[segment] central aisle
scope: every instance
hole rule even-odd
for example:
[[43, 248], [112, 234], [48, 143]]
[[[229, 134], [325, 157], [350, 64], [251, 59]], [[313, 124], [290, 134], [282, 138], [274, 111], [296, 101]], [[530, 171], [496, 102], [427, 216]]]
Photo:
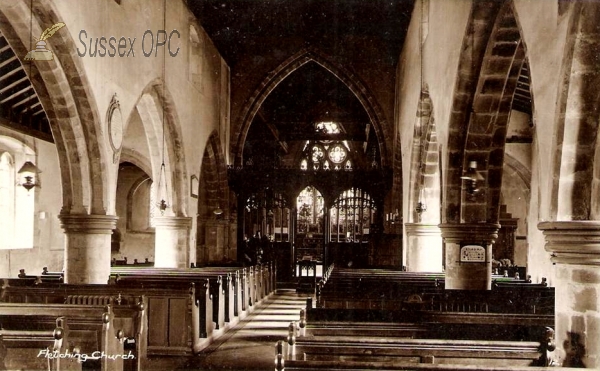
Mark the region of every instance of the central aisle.
[[290, 322], [299, 320], [299, 311], [306, 306], [307, 294], [297, 294], [295, 290], [288, 290], [280, 289], [268, 298], [262, 301], [252, 313], [242, 320], [232, 329], [219, 338], [196, 357], [191, 358], [186, 366], [179, 370], [229, 370], [234, 371], [257, 370], [265, 371], [274, 369], [275, 349], [275, 343], [279, 340], [285, 340]]

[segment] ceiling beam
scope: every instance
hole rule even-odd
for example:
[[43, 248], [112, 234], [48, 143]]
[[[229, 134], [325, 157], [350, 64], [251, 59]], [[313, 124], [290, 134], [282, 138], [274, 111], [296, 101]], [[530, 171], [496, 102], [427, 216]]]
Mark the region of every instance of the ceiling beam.
[[26, 126], [15, 123], [4, 118], [0, 117], [0, 126], [5, 127], [18, 132], [35, 137], [42, 140], [52, 143], [54, 143], [54, 139], [52, 135], [48, 133], [41, 131], [29, 128]]
[[275, 139], [280, 145], [284, 152], [287, 154], [289, 149], [288, 150], [288, 145], [285, 141], [280, 139], [281, 137], [279, 131], [276, 126], [266, 119], [266, 118], [263, 113], [262, 108], [258, 110], [257, 114], [273, 135]]
[[[38, 99], [38, 101], [32, 105], [27, 107], [23, 110], [22, 109], [21, 113], [26, 113], [24, 112], [30, 111], [37, 107], [41, 105], [41, 103]], [[36, 114], [34, 112], [34, 114], [32, 116]], [[38, 110], [36, 113], [39, 112]], [[44, 109], [40, 110], [43, 111], [43, 110]]]
[[29, 77], [25, 76], [4, 87], [0, 89], [0, 94], [2, 94], [7, 91], [19, 84], [27, 80], [28, 78]]
[[34, 92], [33, 94], [29, 95], [22, 100], [14, 104], [12, 107], [13, 110], [17, 107], [27, 102], [33, 100], [31, 99], [36, 99], [37, 101], [37, 97]]
[[0, 64], [0, 68], [2, 68], [16, 60], [18, 60], [17, 59], [16, 55], [13, 55], [13, 56], [7, 59], [1, 63]]
[[0, 101], [0, 104], [3, 104], [9, 101], [26, 92], [32, 89], [32, 87], [31, 85], [27, 85], [26, 87], [11, 95], [7, 97]]
[[12, 70], [4, 75], [0, 76], [0, 82], [1, 82], [6, 79], [18, 72], [24, 69], [23, 68], [20, 64], [18, 67], [13, 70]]

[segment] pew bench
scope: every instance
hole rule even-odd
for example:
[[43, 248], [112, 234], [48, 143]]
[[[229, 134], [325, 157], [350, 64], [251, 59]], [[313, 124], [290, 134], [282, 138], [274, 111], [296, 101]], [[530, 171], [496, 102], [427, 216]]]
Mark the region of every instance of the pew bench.
[[[0, 324], [2, 328], [2, 347], [6, 349], [7, 356], [3, 362], [10, 364], [9, 369], [29, 367], [34, 353], [34, 362], [43, 357], [44, 363], [51, 363], [57, 369], [90, 369], [112, 371], [123, 371], [126, 360], [138, 363], [136, 369], [141, 370], [141, 366], [134, 352], [126, 352], [124, 347], [125, 333], [116, 323], [115, 318], [127, 315], [133, 317], [137, 314], [137, 308], [121, 308], [117, 310], [111, 305], [104, 306], [20, 303], [0, 303]], [[61, 360], [50, 362], [53, 350], [68, 355]], [[51, 348], [36, 348], [49, 341], [48, 337], [50, 330], [55, 340]]]
[[334, 361], [299, 361], [293, 360], [281, 365], [276, 365], [276, 371], [372, 371], [418, 371], [422, 370], [433, 371], [521, 371], [525, 370], [530, 371], [581, 371], [581, 368], [561, 367], [553, 367], [531, 366], [527, 367], [517, 366], [471, 365], [455, 364], [437, 364], [415, 363], [398, 363], [392, 364], [384, 362], [360, 362], [346, 361], [342, 362]]
[[64, 318], [60, 317], [55, 320], [57, 321], [53, 330], [49, 324], [46, 328], [37, 328], [33, 330], [26, 328], [19, 328], [13, 325], [11, 330], [0, 329], [0, 370], [24, 369], [33, 370], [49, 370], [53, 371], [74, 370], [81, 370], [81, 364], [75, 360], [71, 359], [66, 360], [58, 358], [46, 358], [45, 354], [66, 354], [68, 350], [67, 345], [69, 340], [65, 332], [66, 325]]
[[132, 272], [115, 272], [111, 273], [110, 284], [122, 288], [134, 288], [141, 289], [145, 287], [150, 287], [167, 289], [172, 286], [187, 287], [191, 284], [201, 285], [208, 280], [209, 297], [212, 304], [212, 320], [214, 323], [214, 330], [219, 330], [225, 327], [226, 317], [230, 320], [233, 318], [234, 306], [230, 305], [226, 308], [225, 304], [235, 303], [233, 284], [229, 275], [224, 283], [222, 275], [216, 275], [200, 273], [196, 274], [189, 274], [189, 272], [178, 272], [165, 269], [150, 268], [152, 269], [138, 269]]
[[93, 285], [45, 284], [28, 287], [18, 286], [10, 286], [12, 282], [21, 280], [5, 280], [6, 284], [0, 296], [4, 302], [21, 303], [88, 303], [107, 301], [121, 305], [137, 304], [141, 314], [136, 321], [129, 324], [128, 328], [135, 329], [127, 333], [127, 338], [134, 338], [137, 351], [144, 359], [146, 355], [187, 355], [198, 352], [207, 345], [214, 329], [211, 300], [207, 281], [196, 284], [185, 283], [179, 284], [170, 283], [153, 286], [148, 284], [137, 286], [124, 287], [115, 285]]
[[330, 361], [382, 362], [397, 363], [429, 363], [510, 366], [545, 366], [546, 350], [540, 342], [519, 342], [503, 341], [418, 339], [389, 337], [385, 338], [369, 337], [342, 337], [314, 336], [310, 337], [297, 338], [293, 344], [288, 344], [285, 363], [295, 360]]

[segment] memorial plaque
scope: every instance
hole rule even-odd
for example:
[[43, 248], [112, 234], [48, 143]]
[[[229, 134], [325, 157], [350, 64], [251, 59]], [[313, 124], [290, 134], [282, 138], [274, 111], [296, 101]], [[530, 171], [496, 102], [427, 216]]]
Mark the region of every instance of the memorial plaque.
[[481, 246], [475, 245], [467, 245], [462, 247], [461, 246], [460, 257], [460, 262], [485, 262], [485, 248]]

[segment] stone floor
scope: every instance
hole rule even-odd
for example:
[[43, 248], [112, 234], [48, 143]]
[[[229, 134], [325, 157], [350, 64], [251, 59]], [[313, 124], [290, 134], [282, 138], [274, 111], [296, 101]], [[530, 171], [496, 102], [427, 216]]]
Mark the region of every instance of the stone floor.
[[307, 294], [297, 294], [295, 290], [283, 289], [278, 289], [275, 293], [260, 303], [251, 314], [242, 320], [234, 327], [217, 339], [197, 356], [184, 358], [164, 357], [151, 360], [151, 370], [175, 370], [179, 371], [204, 370], [251, 371], [256, 370], [266, 371], [274, 369], [275, 342], [286, 339], [289, 322], [299, 320], [299, 312], [306, 304]]

